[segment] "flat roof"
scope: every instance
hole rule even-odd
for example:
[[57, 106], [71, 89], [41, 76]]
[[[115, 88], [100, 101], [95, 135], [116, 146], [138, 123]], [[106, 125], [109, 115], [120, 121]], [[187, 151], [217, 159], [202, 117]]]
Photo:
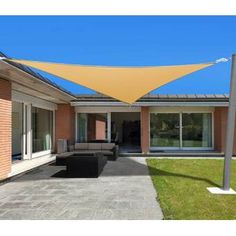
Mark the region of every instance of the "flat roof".
[[[228, 100], [229, 98], [229, 94], [148, 94], [139, 99], [141, 102], [141, 100], [162, 99], [169, 99], [167, 100], [174, 99], [197, 99], [219, 99]], [[101, 94], [95, 93], [97, 94], [79, 94], [75, 95], [77, 98], [77, 100], [83, 100], [83, 99], [87, 100], [94, 99], [99, 100], [97, 99], [104, 100], [108, 100], [119, 101], [109, 97]]]
[[[168, 94], [164, 95], [158, 94], [149, 94], [144, 96], [135, 102], [132, 106], [174, 106], [172, 105], [179, 106], [228, 106], [229, 98], [229, 94]], [[121, 102], [115, 99], [105, 96], [101, 94], [83, 94], [79, 95], [76, 95], [77, 99], [70, 102], [72, 105], [77, 106], [105, 106], [109, 105], [114, 106], [124, 106], [122, 105], [131, 106]]]

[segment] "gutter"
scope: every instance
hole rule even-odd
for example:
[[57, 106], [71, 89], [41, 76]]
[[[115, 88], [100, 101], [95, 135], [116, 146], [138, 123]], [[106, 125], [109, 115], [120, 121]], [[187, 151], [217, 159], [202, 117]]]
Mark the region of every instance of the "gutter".
[[182, 107], [191, 106], [198, 106], [203, 107], [207, 106], [222, 107], [228, 107], [229, 103], [229, 102], [187, 102], [189, 101], [183, 102], [174, 102], [176, 101], [170, 102], [137, 102], [131, 105], [120, 102], [99, 102], [91, 101], [93, 102], [83, 101], [73, 101], [69, 104], [71, 104], [71, 106], [82, 106], [86, 107], [97, 106], [104, 106], [123, 107], [131, 107], [150, 106], [158, 106], [162, 107], [171, 106], [184, 106]]

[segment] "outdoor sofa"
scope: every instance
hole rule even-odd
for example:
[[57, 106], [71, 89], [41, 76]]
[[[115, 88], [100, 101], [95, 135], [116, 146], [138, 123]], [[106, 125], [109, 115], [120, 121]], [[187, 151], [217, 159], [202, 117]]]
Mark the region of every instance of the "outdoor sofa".
[[101, 153], [105, 156], [106, 156], [108, 160], [115, 161], [118, 157], [118, 145], [117, 145], [114, 143], [76, 143], [76, 144], [69, 147], [70, 151], [68, 152], [62, 153], [57, 155], [56, 158], [56, 165], [66, 165], [66, 159], [71, 157], [74, 154], [80, 154], [85, 156], [89, 154], [97, 153], [97, 152]]
[[118, 145], [117, 145], [114, 143], [75, 143], [74, 148], [74, 153], [79, 153], [84, 154], [96, 152], [100, 152], [105, 156], [107, 156], [108, 160], [116, 160], [118, 157]]

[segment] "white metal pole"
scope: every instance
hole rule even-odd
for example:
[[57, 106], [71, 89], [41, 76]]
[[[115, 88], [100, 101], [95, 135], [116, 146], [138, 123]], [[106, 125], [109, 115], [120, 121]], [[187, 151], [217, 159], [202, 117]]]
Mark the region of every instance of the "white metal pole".
[[230, 92], [229, 100], [228, 115], [227, 121], [226, 140], [225, 150], [224, 167], [223, 186], [223, 190], [230, 190], [230, 183], [231, 161], [233, 152], [234, 140], [235, 119], [236, 105], [236, 57], [235, 53], [232, 57], [231, 75]]

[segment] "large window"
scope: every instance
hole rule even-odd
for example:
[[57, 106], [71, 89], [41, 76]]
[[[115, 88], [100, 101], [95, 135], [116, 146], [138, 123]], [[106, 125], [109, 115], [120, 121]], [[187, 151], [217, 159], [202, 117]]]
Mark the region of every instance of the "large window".
[[107, 141], [107, 113], [78, 113], [77, 116], [77, 141], [80, 142], [93, 142], [93, 141], [97, 142], [102, 141], [100, 142]]
[[151, 146], [164, 147], [179, 147], [180, 143], [179, 132], [179, 114], [171, 113], [173, 114], [166, 113], [158, 114], [154, 114], [152, 113], [150, 117], [151, 125], [150, 123]]
[[32, 107], [32, 151], [33, 153], [52, 149], [53, 129], [53, 112], [51, 111], [35, 107]]
[[150, 146], [162, 149], [163, 148], [208, 148], [212, 148], [212, 113], [150, 113]]
[[182, 133], [183, 147], [211, 147], [212, 145], [212, 124], [211, 113], [204, 113], [206, 114], [200, 113], [192, 113], [188, 114], [183, 112], [182, 117]]

